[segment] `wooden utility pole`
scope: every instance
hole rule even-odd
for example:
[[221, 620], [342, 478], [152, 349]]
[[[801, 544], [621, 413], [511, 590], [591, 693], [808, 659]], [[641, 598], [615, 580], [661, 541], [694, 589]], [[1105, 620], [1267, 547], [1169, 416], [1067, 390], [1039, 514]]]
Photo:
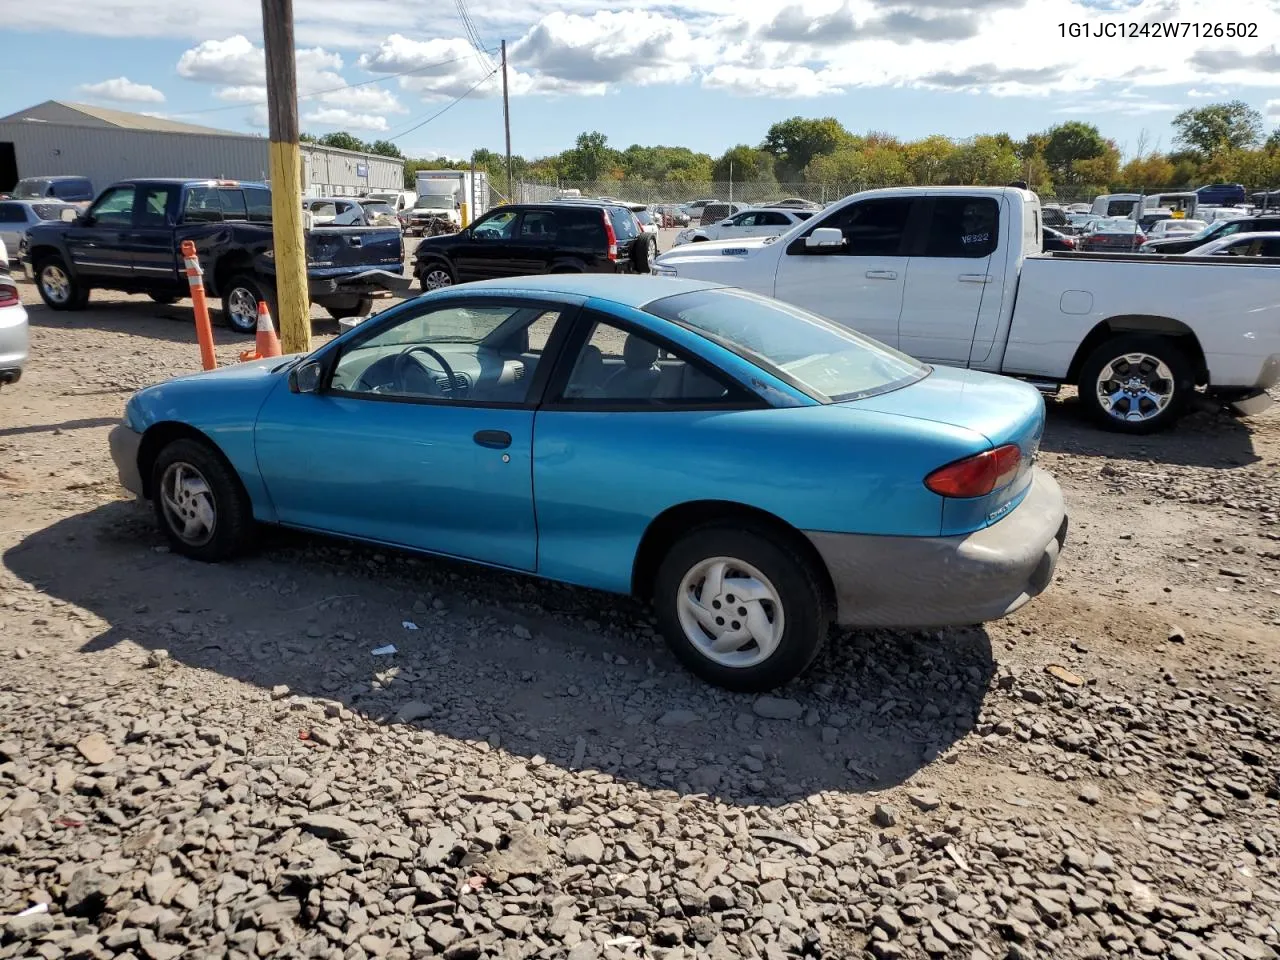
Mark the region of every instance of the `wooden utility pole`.
[[507, 67], [506, 44], [504, 39], [501, 43], [501, 52], [505, 138], [505, 159], [507, 187], [506, 191], [508, 203], [513, 202], [517, 199], [513, 195], [512, 161]]
[[301, 201], [303, 191], [299, 142], [294, 30], [292, 0], [261, 0], [267, 81], [274, 262], [276, 275], [277, 320], [284, 353], [307, 352], [311, 349], [311, 330], [302, 206]]

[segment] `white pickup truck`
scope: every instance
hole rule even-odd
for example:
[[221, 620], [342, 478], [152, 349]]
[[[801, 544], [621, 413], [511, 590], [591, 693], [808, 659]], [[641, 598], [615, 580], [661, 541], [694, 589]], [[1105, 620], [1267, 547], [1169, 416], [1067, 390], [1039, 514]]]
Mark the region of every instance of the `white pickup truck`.
[[1113, 254], [1043, 254], [1039, 197], [1017, 188], [924, 187], [875, 190], [850, 196], [776, 238], [701, 243], [675, 248], [657, 259], [653, 273], [729, 284], [762, 293], [810, 310], [925, 361], [1023, 377], [1049, 393], [1064, 383], [1078, 385], [1082, 404], [1100, 423], [1122, 432], [1145, 433], [1167, 426], [1188, 408], [1198, 388], [1245, 413], [1257, 413], [1271, 402], [1265, 390], [1280, 381], [1280, 260]]

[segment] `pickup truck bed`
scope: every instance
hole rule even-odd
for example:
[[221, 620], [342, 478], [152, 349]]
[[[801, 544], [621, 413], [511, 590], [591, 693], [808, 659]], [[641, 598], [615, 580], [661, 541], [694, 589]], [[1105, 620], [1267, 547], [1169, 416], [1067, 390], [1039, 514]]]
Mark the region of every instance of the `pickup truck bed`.
[[1144, 433], [1173, 424], [1199, 390], [1252, 414], [1269, 402], [1266, 390], [1280, 382], [1280, 260], [1117, 253], [1043, 253], [1040, 207], [1036, 194], [1014, 188], [932, 187], [877, 190], [849, 196], [779, 237], [679, 246], [657, 258], [654, 273], [723, 283], [774, 296], [856, 330], [925, 361], [1029, 378], [1046, 391], [1065, 383], [1078, 386], [1082, 405], [1104, 427], [1128, 433]]
[[[27, 275], [37, 283], [45, 303], [54, 310], [82, 309], [94, 288], [146, 294], [167, 303], [189, 294], [179, 249], [182, 242], [191, 239], [196, 245], [209, 296], [222, 298], [224, 317], [233, 329], [250, 334], [256, 327], [257, 303], [264, 300], [274, 306], [275, 270], [269, 192], [266, 186], [225, 181], [131, 180], [109, 186], [85, 213], [72, 222], [46, 223], [30, 229], [20, 254]], [[310, 298], [337, 319], [368, 314], [375, 294], [407, 292], [410, 280], [403, 276], [403, 246], [399, 227], [320, 227], [307, 232], [306, 249]]]

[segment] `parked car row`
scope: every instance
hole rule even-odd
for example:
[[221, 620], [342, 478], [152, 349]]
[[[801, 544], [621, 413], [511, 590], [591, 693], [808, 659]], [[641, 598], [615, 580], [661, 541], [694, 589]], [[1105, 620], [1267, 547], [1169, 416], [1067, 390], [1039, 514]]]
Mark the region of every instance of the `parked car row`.
[[[673, 243], [678, 246], [687, 243], [730, 239], [752, 236], [776, 236], [814, 215], [813, 211], [787, 208], [747, 208], [742, 211], [705, 225], [688, 228], [679, 232]], [[711, 211], [715, 205], [710, 205], [705, 209]]]

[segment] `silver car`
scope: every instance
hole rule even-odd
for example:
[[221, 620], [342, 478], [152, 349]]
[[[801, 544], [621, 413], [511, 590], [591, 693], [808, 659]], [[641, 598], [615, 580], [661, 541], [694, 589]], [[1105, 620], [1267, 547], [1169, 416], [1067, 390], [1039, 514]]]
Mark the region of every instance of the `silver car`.
[[7, 269], [9, 255], [4, 242], [0, 239], [0, 385], [16, 382], [20, 378], [28, 353], [28, 319], [17, 288]]
[[[10, 257], [17, 259], [20, 240], [29, 228], [41, 222], [61, 220], [63, 210], [80, 211], [76, 205], [56, 200], [0, 200], [0, 239], [7, 248]], [[0, 262], [0, 267], [7, 265], [9, 261]]]

